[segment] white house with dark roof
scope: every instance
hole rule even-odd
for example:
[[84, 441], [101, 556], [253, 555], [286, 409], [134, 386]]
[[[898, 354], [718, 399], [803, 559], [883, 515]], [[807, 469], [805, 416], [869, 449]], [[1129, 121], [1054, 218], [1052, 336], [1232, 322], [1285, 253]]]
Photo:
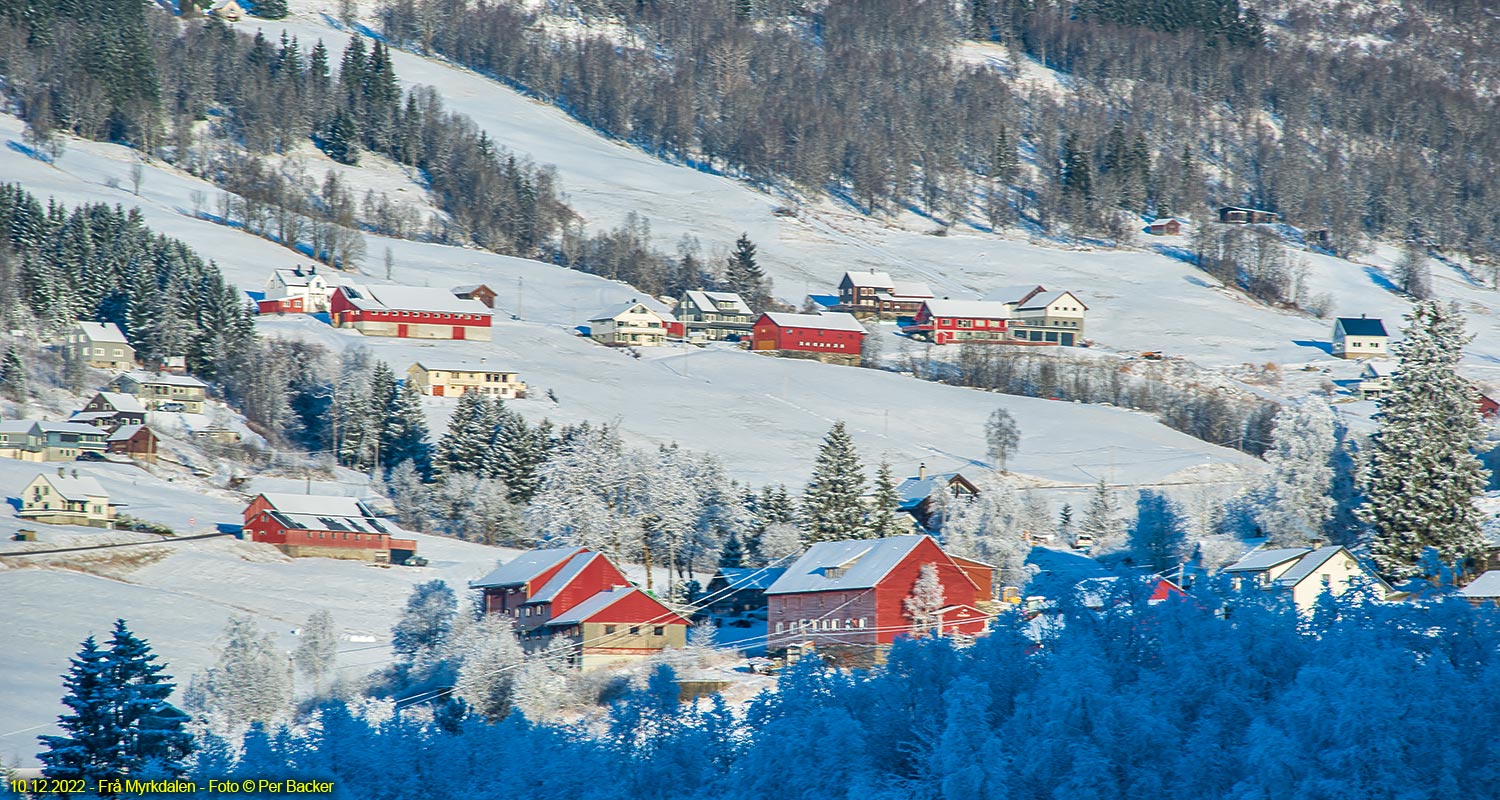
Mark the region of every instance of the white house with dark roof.
[[135, 351], [117, 324], [82, 321], [75, 323], [68, 333], [63, 346], [63, 352], [67, 357], [81, 359], [90, 366], [101, 369], [128, 370], [135, 365]]
[[638, 299], [603, 309], [588, 320], [590, 338], [599, 343], [614, 346], [658, 346], [663, 344], [669, 333], [667, 323], [676, 321], [672, 315], [656, 310]]
[[115, 504], [110, 503], [106, 492], [97, 479], [89, 476], [80, 476], [75, 468], [70, 474], [60, 466], [55, 473], [40, 473], [22, 489], [20, 516], [22, 520], [51, 524], [67, 524], [106, 528], [114, 528]]
[[1328, 592], [1337, 598], [1352, 589], [1368, 586], [1378, 600], [1384, 600], [1392, 590], [1378, 575], [1342, 546], [1327, 546], [1314, 549], [1304, 547], [1254, 550], [1223, 570], [1224, 574], [1231, 577], [1237, 589], [1287, 592], [1296, 608], [1303, 613], [1310, 613], [1323, 593]]
[[1332, 336], [1332, 354], [1337, 357], [1348, 359], [1384, 358], [1390, 355], [1389, 338], [1382, 319], [1362, 316], [1358, 318], [1338, 318], [1335, 323]]

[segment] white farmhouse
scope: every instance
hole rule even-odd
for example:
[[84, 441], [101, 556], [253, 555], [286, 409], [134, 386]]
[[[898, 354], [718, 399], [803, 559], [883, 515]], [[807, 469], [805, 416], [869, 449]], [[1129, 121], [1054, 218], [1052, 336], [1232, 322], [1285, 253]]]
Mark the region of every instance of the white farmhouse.
[[603, 310], [589, 320], [590, 338], [603, 344], [615, 346], [658, 346], [663, 344], [668, 332], [669, 316], [652, 309], [640, 301], [632, 301]]
[[1332, 354], [1337, 357], [1348, 359], [1383, 358], [1390, 356], [1389, 337], [1381, 319], [1362, 316], [1358, 318], [1338, 318], [1335, 323], [1332, 338]]
[[1368, 586], [1382, 602], [1393, 589], [1341, 545], [1316, 548], [1287, 548], [1252, 551], [1237, 562], [1224, 569], [1224, 574], [1230, 576], [1239, 590], [1259, 589], [1288, 592], [1295, 607], [1303, 614], [1312, 612], [1320, 595], [1327, 591], [1337, 597], [1357, 587]]
[[51, 524], [71, 524], [107, 528], [113, 528], [115, 511], [100, 483], [93, 477], [79, 476], [76, 469], [69, 476], [64, 468], [59, 467], [55, 475], [44, 473], [37, 475], [22, 491], [20, 517], [25, 520]]

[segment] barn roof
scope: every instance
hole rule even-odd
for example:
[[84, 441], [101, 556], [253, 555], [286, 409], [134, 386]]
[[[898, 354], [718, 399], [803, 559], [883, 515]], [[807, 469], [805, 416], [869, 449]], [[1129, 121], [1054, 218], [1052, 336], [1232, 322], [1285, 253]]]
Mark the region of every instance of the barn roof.
[[764, 316], [777, 326], [829, 330], [838, 330], [865, 333], [864, 329], [855, 317], [847, 313], [837, 312], [817, 314], [800, 314], [776, 312], [765, 312]]
[[480, 301], [456, 297], [450, 290], [437, 288], [393, 285], [378, 285], [348, 284], [339, 288], [350, 303], [361, 310], [376, 311], [391, 309], [431, 312], [468, 314], [490, 316], [494, 312]]
[[851, 540], [815, 543], [766, 590], [766, 594], [780, 594], [873, 588], [928, 536], [913, 534], [870, 540]]
[[661, 610], [656, 614], [632, 621], [641, 624], [690, 624], [687, 620], [657, 599], [635, 587], [617, 587], [610, 590], [597, 593], [547, 623], [553, 627], [581, 624], [588, 621], [611, 606], [635, 594], [640, 594]]
[[1337, 326], [1342, 329], [1345, 335], [1356, 336], [1384, 336], [1388, 335], [1381, 319], [1377, 318], [1362, 317], [1358, 318], [1338, 318]]
[[991, 300], [970, 300], [930, 299], [924, 303], [932, 317], [951, 317], [1005, 319], [1009, 316], [1006, 302]]
[[577, 547], [538, 549], [523, 553], [505, 564], [498, 567], [482, 578], [469, 584], [471, 588], [493, 588], [522, 585], [580, 553], [586, 552], [585, 548]]
[[272, 510], [271, 515], [287, 528], [302, 530], [398, 535], [407, 533], [403, 528], [389, 520], [372, 516], [345, 516], [329, 514], [303, 513], [290, 513]]
[[290, 514], [311, 514], [325, 516], [365, 517], [374, 515], [364, 503], [355, 497], [326, 495], [310, 495], [286, 493], [262, 493], [258, 496], [264, 497], [274, 510]]
[[570, 558], [559, 572], [538, 589], [536, 593], [528, 598], [527, 603], [537, 603], [552, 602], [563, 589], [580, 575], [585, 568], [596, 559], [604, 558], [600, 553], [584, 551], [577, 553]]

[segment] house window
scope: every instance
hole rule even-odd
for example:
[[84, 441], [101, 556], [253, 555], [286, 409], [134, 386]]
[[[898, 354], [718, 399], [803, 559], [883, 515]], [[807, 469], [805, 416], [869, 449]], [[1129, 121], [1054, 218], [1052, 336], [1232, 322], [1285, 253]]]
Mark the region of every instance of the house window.
[[630, 635], [639, 635], [640, 631], [640, 626], [631, 626], [630, 631]]
[[604, 625], [604, 635], [610, 635], [616, 633], [616, 625], [610, 624]]
[[653, 632], [654, 636], [664, 636], [665, 632], [665, 626], [655, 626]]

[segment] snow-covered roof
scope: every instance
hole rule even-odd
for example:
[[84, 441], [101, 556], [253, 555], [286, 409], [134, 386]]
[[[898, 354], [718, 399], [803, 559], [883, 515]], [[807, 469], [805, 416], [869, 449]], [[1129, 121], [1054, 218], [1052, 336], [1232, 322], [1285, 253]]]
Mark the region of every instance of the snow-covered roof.
[[613, 320], [622, 315], [633, 310], [638, 306], [646, 312], [657, 315], [665, 320], [669, 318], [666, 314], [655, 310], [645, 303], [637, 300], [627, 302], [608, 307], [589, 318], [589, 322]]
[[1009, 316], [1006, 303], [1000, 301], [982, 300], [929, 299], [924, 303], [933, 317], [947, 317], [1004, 319]]
[[726, 585], [725, 590], [763, 590], [769, 588], [782, 575], [786, 572], [786, 568], [744, 568], [720, 567], [714, 579], [722, 577]]
[[778, 594], [872, 588], [908, 555], [927, 536], [914, 534], [870, 540], [852, 540], [815, 543], [766, 590], [766, 594]]
[[273, 511], [272, 515], [288, 528], [303, 530], [381, 534], [397, 536], [408, 533], [391, 520], [371, 516], [350, 516], [323, 514], [302, 514]]
[[899, 499], [898, 510], [910, 510], [938, 491], [947, 487], [954, 478], [962, 476], [960, 472], [950, 472], [946, 473], [931, 473], [924, 477], [907, 477], [895, 488]]
[[845, 282], [857, 287], [869, 287], [889, 289], [895, 288], [895, 284], [888, 273], [879, 271], [846, 271], [841, 284]]
[[765, 316], [774, 324], [781, 327], [790, 327], [814, 329], [850, 331], [865, 333], [864, 329], [853, 315], [841, 312], [814, 314], [801, 314], [777, 312], [766, 312]]
[[105, 491], [97, 479], [90, 476], [80, 476], [51, 474], [43, 472], [37, 476], [45, 479], [55, 492], [66, 500], [75, 502], [84, 501], [90, 498], [107, 496]]
[[594, 552], [584, 551], [577, 553], [570, 558], [560, 570], [531, 596], [527, 599], [527, 603], [549, 603], [556, 599], [557, 595], [579, 576], [586, 567], [596, 559], [603, 558], [601, 554]]
[[1459, 591], [1459, 595], [1470, 598], [1500, 598], [1500, 570], [1489, 570]]
[[882, 292], [877, 292], [877, 296], [901, 299], [909, 299], [932, 298], [934, 295], [927, 283], [919, 281], [894, 281], [892, 286], [889, 290]]
[[1172, 217], [1167, 217], [1154, 220], [1149, 223], [1148, 227], [1164, 227], [1175, 222], [1179, 222], [1178, 220]]
[[32, 423], [40, 432], [48, 432], [69, 433], [83, 435], [98, 435], [102, 433], [99, 429], [91, 425], [73, 422], [56, 422], [43, 420]]
[[737, 293], [700, 290], [688, 290], [686, 294], [693, 304], [703, 310], [714, 310], [727, 313], [746, 314], [752, 313], [748, 305]]
[[1017, 306], [1018, 310], [1043, 309], [1066, 297], [1072, 297], [1082, 308], [1088, 309], [1076, 296], [1066, 290], [1048, 293], [1038, 293]]
[[113, 418], [119, 412], [107, 411], [100, 411], [98, 412], [76, 412], [70, 416], [69, 421], [79, 423], [92, 425], [96, 420]]
[[633, 593], [640, 590], [633, 587], [617, 587], [607, 591], [598, 592], [562, 614], [549, 621], [548, 626], [562, 626], [580, 624], [586, 621], [591, 617]]
[[471, 372], [476, 373], [514, 373], [515, 370], [498, 369], [485, 363], [458, 360], [446, 361], [424, 361], [414, 362], [413, 366], [423, 371]]
[[339, 289], [352, 304], [362, 310], [376, 311], [389, 309], [492, 316], [492, 310], [477, 300], [456, 297], [450, 290], [437, 288], [394, 285], [347, 284]]
[[1397, 362], [1393, 360], [1383, 359], [1372, 359], [1365, 362], [1361, 374], [1365, 378], [1385, 378], [1394, 376], [1397, 366]]
[[1018, 304], [1024, 302], [1036, 293], [1045, 292], [1045, 287], [1038, 284], [1022, 284], [997, 287], [984, 294], [983, 299], [987, 301], [995, 301], [1013, 304]]
[[146, 409], [134, 395], [124, 393], [103, 391], [97, 394], [96, 399], [102, 398], [110, 407], [117, 411], [122, 412], [144, 413]]
[[494, 588], [519, 585], [524, 584], [550, 569], [557, 566], [575, 555], [587, 551], [580, 547], [566, 547], [532, 550], [524, 553], [507, 563], [498, 567], [482, 578], [469, 584], [470, 588]]
[[1302, 556], [1298, 562], [1276, 580], [1284, 586], [1295, 586], [1344, 549], [1339, 546], [1328, 546], [1309, 552]]
[[1354, 336], [1384, 336], [1388, 335], [1381, 319], [1377, 318], [1362, 317], [1358, 318], [1337, 318], [1336, 327], [1341, 328], [1345, 335]]
[[133, 437], [143, 429], [147, 429], [145, 425], [138, 424], [122, 425], [111, 433], [106, 439], [107, 442], [127, 441]]
[[475, 285], [466, 285], [453, 287], [450, 291], [456, 295], [468, 295], [482, 288], [494, 292], [486, 284], [477, 284]]
[[309, 286], [311, 281], [316, 277], [323, 279], [325, 283], [333, 283], [337, 281], [330, 281], [326, 275], [319, 275], [314, 267], [304, 271], [301, 267], [276, 269], [273, 276], [275, 280], [288, 287], [302, 287]]
[[206, 383], [192, 376], [169, 373], [150, 373], [139, 371], [132, 371], [121, 376], [141, 384], [207, 388]]
[[357, 498], [345, 496], [294, 494], [291, 493], [262, 493], [260, 496], [265, 498], [273, 509], [284, 514], [344, 517], [365, 517], [374, 516], [367, 506]]
[[84, 321], [80, 321], [76, 323], [83, 333], [90, 341], [98, 343], [111, 343], [130, 344], [117, 324], [107, 322], [103, 323]]
[[1225, 568], [1224, 572], [1254, 572], [1266, 570], [1276, 566], [1298, 558], [1309, 552], [1309, 548], [1284, 548], [1267, 550], [1254, 550], [1243, 557], [1237, 562]]

